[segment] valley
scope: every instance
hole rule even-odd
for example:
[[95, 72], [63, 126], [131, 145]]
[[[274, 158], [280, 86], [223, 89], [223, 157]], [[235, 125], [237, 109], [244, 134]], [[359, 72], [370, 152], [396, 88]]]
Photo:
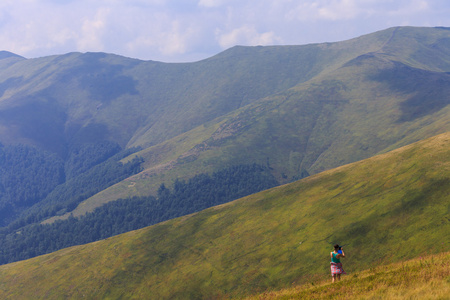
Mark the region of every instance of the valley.
[[[341, 42], [283, 46], [236, 46], [201, 61], [186, 63], [167, 63], [134, 59], [108, 53], [76, 52], [29, 59], [7, 51], [0, 51], [0, 299], [29, 299], [36, 295], [42, 299], [127, 298], [141, 299], [150, 294], [162, 299], [190, 298], [194, 299], [264, 297], [288, 298], [294, 295], [328, 295], [337, 289], [327, 284], [329, 250], [334, 243], [343, 243], [350, 254], [345, 266], [352, 273], [340, 286], [344, 292], [369, 297], [392, 295], [392, 288], [383, 288], [381, 281], [367, 282], [372, 271], [397, 287], [406, 283], [394, 280], [390, 274], [401, 272], [404, 263], [412, 266], [411, 279], [430, 293], [449, 282], [440, 262], [448, 253], [450, 182], [450, 28], [441, 27], [404, 27], [390, 28]], [[435, 285], [418, 280], [417, 264], [434, 266], [428, 277], [436, 279]], [[371, 284], [386, 292], [361, 291]], [[362, 289], [352, 292], [353, 282]]]

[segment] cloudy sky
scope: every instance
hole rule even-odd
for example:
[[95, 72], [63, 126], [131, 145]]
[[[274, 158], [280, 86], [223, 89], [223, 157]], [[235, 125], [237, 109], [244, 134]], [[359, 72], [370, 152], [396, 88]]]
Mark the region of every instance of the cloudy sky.
[[444, 0], [178, 0], [0, 0], [0, 49], [12, 52], [30, 58], [73, 52], [107, 52], [144, 60], [154, 60], [168, 62], [180, 62], [195, 61], [209, 57], [235, 45], [298, 45], [310, 43], [341, 41], [394, 26], [450, 26], [450, 0]]

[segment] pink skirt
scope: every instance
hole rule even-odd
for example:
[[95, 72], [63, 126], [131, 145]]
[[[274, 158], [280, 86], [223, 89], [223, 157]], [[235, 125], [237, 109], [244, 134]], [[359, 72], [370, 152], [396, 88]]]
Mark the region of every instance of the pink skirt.
[[331, 275], [333, 276], [337, 274], [346, 274], [342, 266], [342, 263], [335, 263], [331, 262]]

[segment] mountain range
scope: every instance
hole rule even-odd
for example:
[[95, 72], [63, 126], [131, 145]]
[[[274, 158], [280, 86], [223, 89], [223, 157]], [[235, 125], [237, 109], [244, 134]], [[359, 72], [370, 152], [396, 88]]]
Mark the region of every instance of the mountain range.
[[[168, 63], [138, 60], [107, 53], [72, 53], [30, 59], [5, 51], [0, 52], [0, 227], [0, 262], [5, 263], [47, 253], [67, 246], [68, 241], [38, 243], [25, 234], [50, 238], [40, 224], [59, 226], [83, 217], [103, 208], [96, 216], [112, 210], [110, 205], [147, 201], [146, 207], [159, 207], [158, 216], [149, 225], [231, 200], [277, 185], [282, 185], [381, 154], [450, 131], [450, 28], [395, 27], [341, 42], [290, 46], [236, 46], [205, 60], [189, 63]], [[215, 186], [217, 199], [179, 209], [185, 198], [172, 199], [180, 191], [221, 176], [232, 177], [236, 170], [252, 172], [230, 195]], [[82, 243], [106, 237], [99, 234], [75, 243]], [[124, 219], [133, 221], [133, 211], [128, 211]], [[201, 198], [195, 191], [189, 199]], [[166, 212], [167, 206], [178, 212]]]

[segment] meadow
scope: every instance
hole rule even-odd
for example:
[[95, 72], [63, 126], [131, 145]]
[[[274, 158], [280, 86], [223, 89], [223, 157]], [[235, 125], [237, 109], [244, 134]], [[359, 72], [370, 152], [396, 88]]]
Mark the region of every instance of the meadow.
[[375, 267], [359, 272], [347, 275], [343, 275], [342, 280], [333, 284], [328, 280], [322, 279], [305, 284], [277, 291], [267, 291], [261, 294], [245, 298], [248, 300], [277, 299], [277, 300], [298, 299], [417, 299], [448, 299], [450, 292], [450, 252], [446, 252], [438, 254], [427, 256], [393, 264]]
[[[318, 174], [290, 184], [280, 186], [193, 214], [89, 244], [69, 248], [28, 260], [0, 266], [0, 299], [78, 299], [82, 297], [90, 299], [144, 299], [150, 295], [157, 299], [191, 299], [242, 298], [276, 290], [280, 291], [300, 285], [304, 287], [294, 293], [304, 293], [302, 289], [312, 282], [319, 285], [329, 274], [329, 254], [334, 243], [344, 244], [348, 258], [345, 262], [345, 268], [350, 275], [333, 287], [317, 287], [320, 292], [334, 294], [343, 289], [348, 294], [352, 288], [367, 290], [376, 283], [376, 294], [386, 280], [386, 293], [395, 292], [389, 285], [405, 285], [395, 281], [404, 275], [399, 267], [408, 260], [450, 252], [448, 234], [450, 227], [448, 204], [450, 192], [450, 132], [384, 154]], [[432, 278], [431, 273], [419, 273], [418, 266], [422, 265], [424, 270], [444, 267], [439, 286], [446, 283], [445, 265], [440, 267], [441, 262], [447, 263], [448, 254], [443, 260], [436, 256], [406, 264], [415, 278]], [[383, 273], [397, 275], [383, 279]], [[411, 279], [419, 285], [420, 279]]]

